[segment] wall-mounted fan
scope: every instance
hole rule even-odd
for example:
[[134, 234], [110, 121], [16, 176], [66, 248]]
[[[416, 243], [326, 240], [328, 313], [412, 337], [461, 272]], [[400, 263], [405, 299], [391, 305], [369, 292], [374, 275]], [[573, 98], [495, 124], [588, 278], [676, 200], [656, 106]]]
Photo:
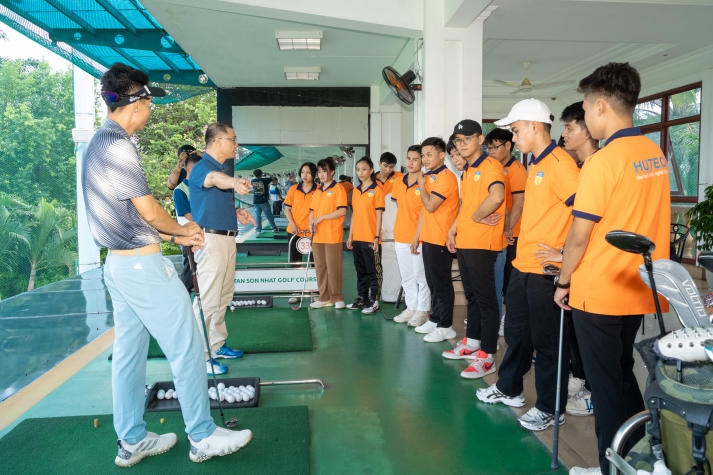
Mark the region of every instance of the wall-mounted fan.
[[494, 82], [515, 88], [510, 94], [528, 93], [533, 90], [545, 89], [557, 86], [569, 84], [573, 83], [573, 80], [569, 80], [541, 83], [532, 83], [528, 76], [528, 71], [533, 62], [530, 61], [523, 61], [524, 75], [523, 79], [520, 81], [514, 81], [494, 80]]
[[413, 91], [416, 90], [421, 90], [421, 84], [411, 84], [416, 78], [416, 74], [411, 70], [409, 70], [401, 76], [396, 70], [389, 66], [382, 69], [382, 76], [391, 90], [398, 98], [398, 99], [406, 104], [411, 104], [414, 102], [415, 98]]

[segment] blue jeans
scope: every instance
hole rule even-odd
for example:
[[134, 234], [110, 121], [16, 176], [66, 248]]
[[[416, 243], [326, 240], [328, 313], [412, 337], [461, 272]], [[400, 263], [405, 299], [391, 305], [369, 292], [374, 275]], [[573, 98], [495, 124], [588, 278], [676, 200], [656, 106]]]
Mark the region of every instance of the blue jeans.
[[271, 209], [270, 203], [266, 202], [264, 203], [254, 204], [254, 216], [256, 223], [256, 232], [259, 233], [262, 231], [262, 213], [264, 213], [266, 218], [274, 231], [276, 227]]
[[189, 296], [178, 277], [173, 265], [159, 253], [140, 256], [122, 256], [109, 253], [104, 268], [104, 280], [112, 299], [115, 329], [112, 364], [112, 390], [114, 427], [118, 438], [134, 445], [147, 435], [143, 417], [145, 400], [146, 364], [150, 335], [154, 336], [167, 358], [170, 365], [179, 399], [187, 434], [197, 441], [211, 435], [216, 427], [211, 417], [207, 392], [207, 377], [201, 333], [195, 321]]
[[504, 274], [506, 261], [507, 247], [500, 252], [499, 252], [495, 261], [494, 274], [495, 288], [497, 297], [498, 315], [499, 317], [503, 315], [502, 307], [503, 303]]

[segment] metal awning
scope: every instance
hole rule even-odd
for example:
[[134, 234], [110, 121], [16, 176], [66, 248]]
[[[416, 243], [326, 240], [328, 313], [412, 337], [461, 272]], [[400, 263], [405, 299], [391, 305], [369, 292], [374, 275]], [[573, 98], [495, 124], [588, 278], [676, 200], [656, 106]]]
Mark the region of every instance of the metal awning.
[[0, 3], [0, 20], [36, 42], [42, 45], [98, 78], [115, 62], [123, 62], [146, 72], [153, 84], [166, 88], [168, 95], [162, 99], [156, 98], [156, 102], [174, 102], [212, 90], [216, 86], [184, 50], [172, 38], [138, 0], [11, 0]]

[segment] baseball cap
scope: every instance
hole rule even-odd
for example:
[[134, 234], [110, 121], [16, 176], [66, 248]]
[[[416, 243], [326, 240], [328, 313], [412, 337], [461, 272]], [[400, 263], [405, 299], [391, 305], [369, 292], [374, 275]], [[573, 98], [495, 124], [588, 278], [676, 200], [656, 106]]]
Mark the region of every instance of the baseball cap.
[[117, 107], [125, 106], [133, 103], [145, 97], [153, 96], [158, 97], [163, 97], [166, 95], [166, 91], [162, 88], [158, 87], [151, 87], [147, 85], [143, 85], [142, 89], [131, 94], [123, 94], [112, 91], [102, 91], [101, 94], [104, 101], [109, 105]]
[[542, 101], [532, 98], [521, 101], [513, 105], [510, 111], [506, 117], [494, 123], [499, 127], [506, 127], [517, 121], [528, 121], [539, 122], [548, 124], [552, 124], [552, 114], [549, 108]]
[[482, 128], [480, 124], [476, 121], [468, 119], [464, 119], [457, 123], [454, 128], [453, 134], [459, 134], [468, 136], [476, 134], [482, 134]]

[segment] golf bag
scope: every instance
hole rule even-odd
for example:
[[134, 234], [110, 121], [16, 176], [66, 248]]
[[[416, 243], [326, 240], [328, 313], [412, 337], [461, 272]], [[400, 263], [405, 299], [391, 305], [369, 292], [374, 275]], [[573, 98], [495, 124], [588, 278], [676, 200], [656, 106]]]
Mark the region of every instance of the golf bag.
[[[617, 468], [630, 474], [633, 468], [651, 471], [655, 460], [664, 460], [667, 467], [674, 474], [712, 474], [710, 461], [713, 457], [713, 432], [709, 432], [713, 419], [713, 362], [704, 355], [702, 360], [691, 362], [689, 357], [695, 345], [703, 345], [707, 335], [711, 335], [711, 324], [693, 279], [681, 264], [665, 259], [652, 263], [656, 290], [667, 299], [684, 327], [661, 337], [650, 338], [635, 344], [650, 372], [644, 397], [648, 414], [646, 428], [648, 443], [643, 440], [628, 454], [629, 467], [618, 466], [623, 460], [608, 456], [612, 464], [613, 474]], [[643, 264], [639, 269], [639, 274], [648, 285], [648, 272]], [[634, 416], [620, 429], [620, 433], [632, 430], [626, 425], [639, 416]], [[615, 436], [614, 453], [618, 450]]]

